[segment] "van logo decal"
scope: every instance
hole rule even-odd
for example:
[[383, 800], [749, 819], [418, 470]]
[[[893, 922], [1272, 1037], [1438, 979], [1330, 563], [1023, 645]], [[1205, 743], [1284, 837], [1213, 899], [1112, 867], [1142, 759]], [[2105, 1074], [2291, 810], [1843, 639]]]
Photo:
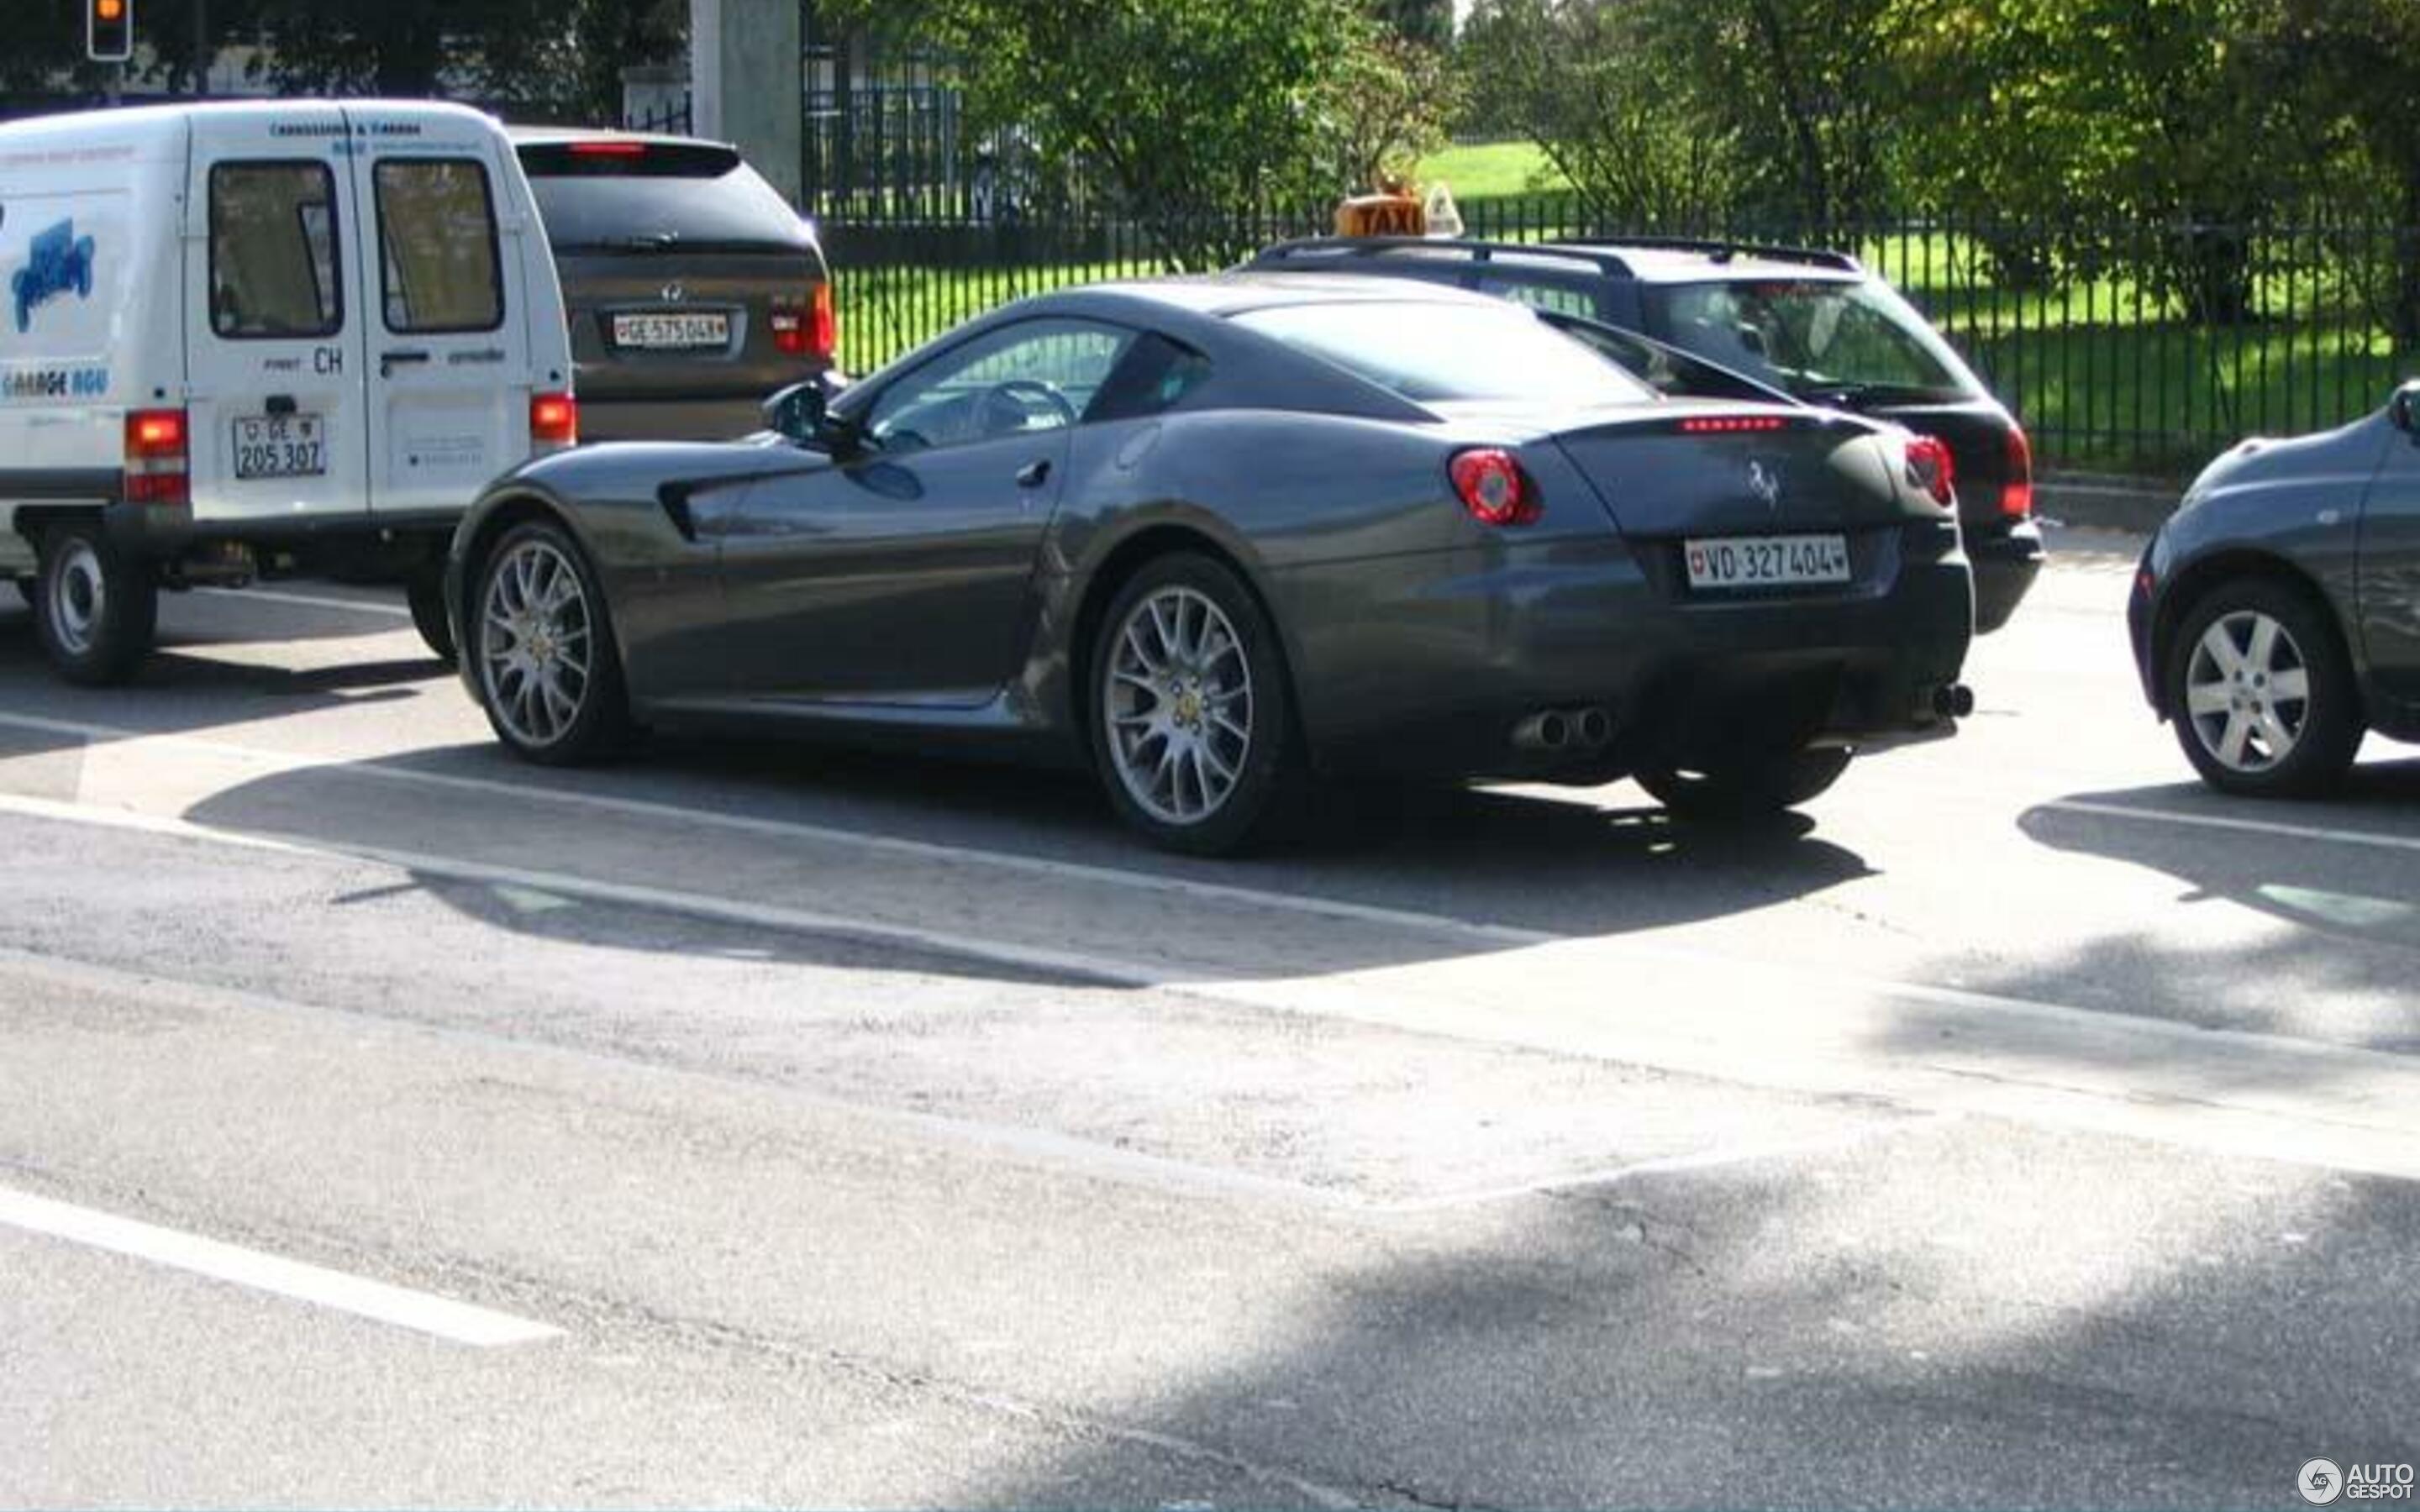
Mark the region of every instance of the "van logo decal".
[[92, 237], [76, 238], [71, 218], [60, 222], [35, 236], [30, 243], [28, 263], [11, 275], [10, 285], [16, 330], [21, 333], [27, 332], [34, 309], [72, 289], [79, 299], [88, 299], [92, 290], [95, 244]]

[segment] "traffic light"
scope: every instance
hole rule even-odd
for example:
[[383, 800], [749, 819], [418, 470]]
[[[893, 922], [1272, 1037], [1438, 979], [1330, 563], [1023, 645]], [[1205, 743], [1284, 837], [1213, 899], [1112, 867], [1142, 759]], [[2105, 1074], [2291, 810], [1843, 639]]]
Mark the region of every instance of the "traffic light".
[[92, 60], [105, 62], [125, 62], [131, 59], [133, 49], [133, 0], [85, 0], [87, 26], [87, 55]]

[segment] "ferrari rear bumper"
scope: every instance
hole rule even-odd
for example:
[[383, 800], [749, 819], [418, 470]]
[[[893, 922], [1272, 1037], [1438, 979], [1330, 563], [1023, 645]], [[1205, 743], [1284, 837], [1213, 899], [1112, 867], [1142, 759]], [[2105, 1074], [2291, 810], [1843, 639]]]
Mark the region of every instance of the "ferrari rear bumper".
[[[1551, 776], [1571, 765], [1621, 769], [1649, 759], [1681, 764], [1742, 748], [1832, 744], [1869, 749], [1953, 734], [1959, 678], [1975, 624], [1973, 579], [1951, 529], [1912, 524], [1862, 544], [1866, 567], [1849, 587], [1726, 595], [1689, 591], [1674, 542], [1561, 541], [1302, 567], [1277, 575], [1271, 590], [1287, 634], [1301, 717], [1318, 764], [1333, 769], [1379, 768], [1440, 776]], [[1545, 749], [1513, 733], [1540, 711], [1605, 711], [1602, 744]]]

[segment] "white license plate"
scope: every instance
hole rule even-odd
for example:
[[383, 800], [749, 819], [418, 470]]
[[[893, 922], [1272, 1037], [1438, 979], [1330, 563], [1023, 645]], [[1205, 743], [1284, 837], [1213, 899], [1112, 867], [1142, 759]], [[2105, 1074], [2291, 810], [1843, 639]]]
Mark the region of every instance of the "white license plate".
[[1780, 535], [1690, 539], [1683, 542], [1689, 584], [1694, 589], [1727, 589], [1772, 586], [1847, 583], [1853, 579], [1843, 534]]
[[300, 413], [233, 419], [234, 471], [238, 479], [274, 478], [324, 475], [328, 469], [322, 416]]
[[717, 348], [729, 345], [729, 316], [723, 314], [625, 314], [613, 316], [613, 341], [618, 347], [660, 350]]

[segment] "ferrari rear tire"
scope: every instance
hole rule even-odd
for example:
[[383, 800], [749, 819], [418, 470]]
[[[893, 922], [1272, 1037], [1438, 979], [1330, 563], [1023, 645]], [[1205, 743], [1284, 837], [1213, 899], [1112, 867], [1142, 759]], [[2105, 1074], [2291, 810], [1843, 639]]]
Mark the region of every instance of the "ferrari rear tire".
[[1148, 562], [1120, 588], [1100, 623], [1090, 658], [1089, 724], [1094, 764], [1111, 805], [1123, 820], [1162, 848], [1208, 856], [1238, 854], [1273, 843], [1291, 832], [1300, 816], [1306, 775], [1288, 677], [1276, 630], [1256, 598], [1232, 568], [1206, 555], [1180, 551]]
[[1676, 818], [1704, 822], [1734, 822], [1774, 815], [1805, 803], [1829, 789], [1848, 767], [1852, 753], [1845, 748], [1823, 748], [1776, 752], [1745, 753], [1717, 764], [1691, 767], [1652, 764], [1639, 766], [1632, 776]]
[[475, 574], [467, 614], [474, 684], [493, 731], [514, 753], [540, 764], [572, 764], [613, 754], [624, 747], [631, 731], [627, 693], [602, 588], [583, 551], [565, 530], [550, 521], [518, 525], [501, 539]]

